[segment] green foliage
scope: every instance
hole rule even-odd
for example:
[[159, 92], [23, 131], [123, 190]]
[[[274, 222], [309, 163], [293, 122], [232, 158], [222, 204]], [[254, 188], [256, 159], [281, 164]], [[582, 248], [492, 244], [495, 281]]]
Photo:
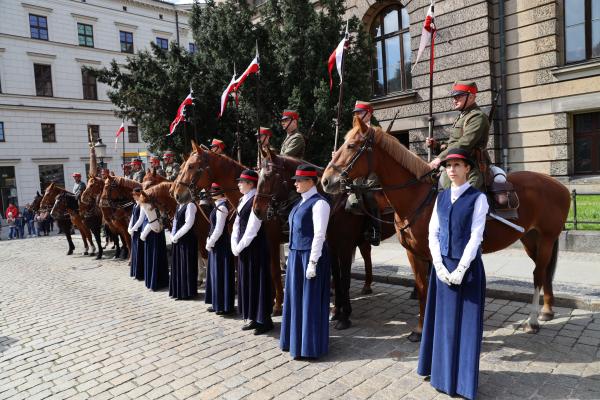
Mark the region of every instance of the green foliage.
[[[273, 127], [276, 133], [271, 142], [278, 145], [285, 135], [278, 123], [281, 110], [294, 107], [301, 114], [300, 129], [306, 135], [314, 125], [309, 141], [305, 159], [323, 166], [329, 159], [333, 145], [335, 129], [332, 122], [337, 113], [339, 78], [334, 70], [334, 88], [330, 94], [327, 67], [328, 57], [342, 38], [346, 23], [343, 19], [345, 9], [343, 0], [322, 0], [318, 12], [310, 0], [270, 0], [259, 8], [260, 16], [243, 0], [229, 0], [218, 4], [211, 0], [202, 5], [195, 4], [190, 21], [197, 49], [193, 55], [173, 43], [167, 52], [153, 45], [151, 51], [140, 52], [128, 58], [125, 67], [114, 64], [96, 72], [100, 81], [110, 86], [109, 98], [121, 110], [118, 115], [137, 122], [153, 152], [171, 147], [180, 152], [189, 150], [189, 137], [206, 144], [211, 137], [219, 137], [226, 141], [229, 153], [233, 150], [237, 125], [241, 134], [244, 164], [253, 165], [256, 157], [255, 133], [259, 125]], [[341, 138], [350, 127], [352, 105], [358, 99], [367, 99], [370, 94], [368, 37], [358, 19], [349, 20], [352, 46], [346, 57], [344, 97], [340, 131]], [[222, 119], [217, 119], [221, 94], [233, 75], [234, 65], [239, 76], [255, 55], [256, 43], [260, 52], [260, 76], [250, 76], [238, 93], [240, 106], [236, 108], [231, 101]], [[188, 93], [190, 83], [194, 90], [195, 104], [192, 127], [169, 138], [164, 137], [178, 106]]]

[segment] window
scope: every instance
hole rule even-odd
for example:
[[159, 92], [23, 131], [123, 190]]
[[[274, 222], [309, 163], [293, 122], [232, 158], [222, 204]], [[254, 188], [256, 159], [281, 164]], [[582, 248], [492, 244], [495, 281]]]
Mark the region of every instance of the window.
[[375, 49], [372, 56], [372, 67], [373, 97], [382, 96], [392, 93], [412, 88], [411, 79], [411, 48], [409, 28], [409, 16], [405, 8], [401, 6], [389, 6], [377, 15], [371, 28], [371, 34]]
[[82, 77], [83, 95], [83, 99], [90, 100], [97, 100], [97, 87], [96, 78], [93, 73], [85, 69], [82, 69]]
[[189, 43], [189, 53], [193, 53], [192, 54], [196, 53], [197, 49], [196, 44], [194, 43]]
[[92, 143], [96, 143], [100, 137], [99, 129], [99, 125], [88, 125], [88, 138], [91, 138], [92, 142]]
[[45, 191], [46, 187], [50, 185], [50, 183], [54, 183], [62, 187], [65, 187], [64, 170], [62, 164], [57, 164], [53, 165], [40, 165], [39, 168], [40, 187], [42, 192]]
[[51, 66], [43, 64], [34, 64], [34, 70], [36, 91], [36, 95], [39, 96], [52, 97], [53, 95], [52, 81]]
[[42, 141], [45, 142], [56, 142], [55, 129], [55, 124], [43, 123], [41, 124], [42, 136]]
[[158, 46], [160, 48], [164, 50], [168, 50], [168, 39], [157, 37], [156, 39], [156, 43]]
[[129, 143], [139, 143], [138, 128], [137, 126], [128, 126], [128, 139]]
[[0, 169], [0, 204], [1, 210], [6, 210], [9, 203], [18, 204], [17, 191], [17, 184], [15, 176], [15, 167], [11, 166], [2, 166]]
[[595, 174], [600, 173], [600, 112], [578, 114], [573, 116], [574, 122], [574, 165], [576, 174]]
[[48, 40], [48, 34], [47, 17], [43, 16], [33, 15], [35, 14], [29, 14], [30, 32], [31, 38], [43, 40]]
[[133, 43], [133, 33], [124, 31], [120, 31], [120, 36], [121, 52], [126, 53], [132, 53], [134, 52]]
[[5, 142], [4, 124], [4, 122], [0, 122], [0, 142]]
[[88, 24], [78, 23], [78, 37], [80, 46], [90, 47], [94, 47], [93, 32], [93, 26]]
[[596, 0], [565, 0], [565, 59], [567, 63], [582, 61], [594, 58], [600, 57], [600, 1]]

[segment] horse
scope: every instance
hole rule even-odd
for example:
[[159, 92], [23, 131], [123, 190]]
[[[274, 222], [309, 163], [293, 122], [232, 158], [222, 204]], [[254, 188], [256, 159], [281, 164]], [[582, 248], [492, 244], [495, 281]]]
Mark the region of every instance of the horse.
[[[123, 255], [123, 259], [127, 256], [125, 248], [121, 252], [118, 229], [114, 224], [111, 218], [112, 213], [110, 207], [99, 207], [99, 199], [104, 187], [104, 182], [100, 177], [90, 176], [88, 183], [80, 198], [80, 211], [83, 215], [87, 215], [99, 209], [106, 229], [106, 233], [115, 245], [115, 253], [113, 259], [117, 259]], [[121, 237], [121, 241], [124, 245], [125, 243], [124, 237]]]
[[[364, 227], [369, 217], [362, 215], [356, 215], [345, 210], [347, 195], [335, 195], [331, 200], [331, 207], [330, 218], [327, 231], [327, 241], [329, 245], [335, 293], [334, 308], [332, 318], [338, 321], [334, 327], [339, 330], [350, 328], [351, 323], [349, 318], [351, 313], [350, 296], [349, 292], [350, 288], [351, 266], [357, 246], [363, 257], [365, 264], [365, 281], [361, 294], [371, 294], [372, 274], [371, 245], [363, 238]], [[292, 178], [298, 166], [306, 163], [305, 161], [275, 154], [269, 149], [260, 149], [263, 157], [253, 210], [259, 219], [267, 220], [276, 215], [287, 216], [291, 210], [291, 205], [300, 198], [295, 189]], [[393, 218], [392, 213], [387, 213], [383, 218], [382, 231], [382, 238], [386, 239], [394, 235]]]
[[[368, 128], [360, 118], [354, 117], [353, 127], [345, 137], [345, 142], [335, 153], [322, 178], [322, 185], [328, 193], [340, 192], [344, 183], [359, 177], [365, 177], [374, 171], [380, 179], [383, 190], [396, 212], [396, 227], [401, 243], [406, 249], [414, 275], [420, 302], [420, 312], [418, 328], [408, 339], [419, 340], [422, 327], [428, 283], [426, 278], [432, 260], [428, 246], [428, 226], [437, 194], [437, 182], [429, 178], [432, 172], [428, 164], [401, 144], [397, 139], [378, 128]], [[552, 308], [554, 299], [552, 285], [558, 254], [558, 239], [566, 220], [570, 205], [570, 195], [567, 189], [555, 179], [542, 173], [521, 171], [508, 174], [507, 180], [513, 184], [520, 201], [516, 224], [524, 228], [524, 232], [520, 232], [494, 219], [487, 220], [482, 248], [483, 253], [491, 253], [505, 248], [517, 240], [521, 241], [528, 255], [535, 263], [533, 274], [534, 289], [530, 315], [524, 327], [527, 333], [537, 333], [539, 329], [538, 311], [540, 291], [543, 287], [543, 306], [539, 315], [540, 320], [547, 321], [555, 317]]]
[[[172, 187], [171, 194], [177, 200], [184, 198], [201, 189], [208, 190], [213, 182], [223, 186], [226, 198], [236, 208], [242, 196], [237, 187], [236, 180], [246, 167], [225, 155], [215, 153], [198, 145], [192, 140], [192, 152], [186, 161], [181, 167], [180, 172]], [[283, 299], [283, 287], [281, 278], [280, 255], [280, 249], [279, 245], [283, 239], [280, 225], [278, 221], [268, 221], [264, 226], [270, 251], [272, 284], [275, 292], [275, 301], [273, 309], [273, 315], [281, 315]]]
[[128, 232], [129, 222], [131, 217], [131, 213], [134, 203], [132, 191], [136, 188], [141, 188], [141, 184], [134, 180], [123, 177], [113, 176], [108, 176], [104, 181], [104, 186], [100, 198], [99, 205], [106, 210], [105, 220], [108, 216], [119, 235], [123, 240], [128, 251], [131, 256], [131, 238]]
[[[42, 221], [36, 219], [37, 224], [36, 228], [38, 231], [38, 236], [40, 233], [40, 231], [43, 231], [46, 237], [49, 233], [50, 229], [49, 224], [50, 217], [49, 216], [49, 211], [45, 211], [46, 217]], [[40, 206], [43, 195], [38, 192], [37, 190], [36, 195], [31, 203], [30, 208], [34, 214], [37, 214], [40, 209]]]
[[142, 189], [146, 189], [159, 183], [165, 182], [169, 182], [167, 178], [162, 176], [156, 172], [156, 168], [153, 167], [152, 169], [149, 168], [146, 173], [142, 181]]
[[[56, 196], [55, 202], [50, 214], [54, 218], [58, 218], [63, 215], [67, 214], [71, 216], [79, 214], [83, 219], [86, 226], [93, 235], [98, 246], [98, 252], [95, 259], [101, 259], [103, 255], [103, 250], [101, 236], [102, 218], [97, 208], [95, 207], [84, 213], [81, 212], [77, 196], [64, 190], [63, 192]], [[94, 254], [94, 250], [92, 246], [91, 256]]]
[[[73, 224], [80, 231], [85, 248], [84, 255], [88, 255], [89, 251], [88, 240], [92, 248], [92, 252], [95, 253], [95, 248], [93, 244], [91, 233], [77, 212], [72, 214], [52, 216], [57, 222], [60, 228], [65, 235], [69, 244], [69, 250], [67, 255], [71, 255], [75, 248], [71, 238], [71, 231]], [[40, 209], [45, 210], [51, 210], [55, 203], [56, 197], [60, 194], [67, 191], [63, 188], [61, 188], [54, 183], [51, 183], [46, 189], [43, 197], [40, 203]]]

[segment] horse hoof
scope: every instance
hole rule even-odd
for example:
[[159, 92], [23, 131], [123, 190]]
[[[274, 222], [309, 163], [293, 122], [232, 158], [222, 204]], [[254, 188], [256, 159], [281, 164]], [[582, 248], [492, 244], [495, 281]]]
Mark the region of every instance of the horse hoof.
[[73, 253], [73, 249], [70, 249], [67, 253], [66, 255], [72, 255]]
[[416, 343], [421, 341], [422, 335], [422, 333], [420, 332], [414, 332], [414, 331], [406, 338], [411, 342]]
[[89, 255], [88, 251], [86, 251], [82, 254], [85, 255]]
[[103, 259], [102, 258], [103, 254], [102, 253], [98, 253], [95, 258], [97, 260]]
[[272, 314], [273, 317], [280, 316], [282, 315], [282, 310], [279, 306], [278, 308], [274, 308]]
[[555, 316], [554, 312], [540, 312], [538, 318], [541, 321], [550, 321], [555, 318], [553, 317]]
[[371, 288], [372, 287], [363, 287], [362, 291], [361, 289], [361, 294], [365, 295], [372, 294], [373, 292]]
[[527, 322], [524, 327], [524, 331], [529, 334], [536, 334], [538, 333], [540, 328], [539, 325], [540, 324], [532, 324], [528, 322]]
[[344, 330], [350, 328], [352, 324], [350, 320], [348, 319], [344, 319], [346, 320], [338, 320], [338, 321], [334, 327], [337, 330]]

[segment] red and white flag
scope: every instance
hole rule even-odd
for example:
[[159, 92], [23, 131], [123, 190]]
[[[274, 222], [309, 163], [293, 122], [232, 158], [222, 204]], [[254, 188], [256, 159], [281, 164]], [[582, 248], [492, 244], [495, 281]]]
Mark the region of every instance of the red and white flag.
[[256, 55], [244, 72], [234, 81], [234, 87], [233, 91], [237, 91], [241, 86], [250, 74], [254, 74], [259, 72], [260, 68], [260, 63], [258, 51], [258, 46], [256, 50]]
[[235, 90], [236, 78], [235, 80], [235, 75], [234, 73], [230, 82], [222, 94], [221, 99], [221, 107], [220, 112], [218, 116], [220, 118], [223, 114], [225, 110], [228, 101], [229, 95], [229, 94]]
[[415, 68], [421, 57], [426, 47], [429, 45], [431, 46], [430, 63], [430, 75], [433, 71], [434, 59], [434, 53], [435, 39], [437, 35], [437, 29], [435, 24], [434, 9], [434, 0], [432, 0], [426, 16], [422, 30], [420, 44], [416, 59], [411, 71], [412, 72]]
[[340, 81], [343, 81], [342, 62], [344, 56], [344, 52], [348, 47], [349, 42], [348, 40], [349, 38], [348, 25], [347, 23], [344, 38], [340, 42], [336, 48], [331, 54], [328, 61], [328, 69], [330, 84], [330, 91], [333, 86], [333, 81], [332, 74], [333, 66], [336, 65], [337, 70], [340, 77]]
[[123, 121], [116, 133], [115, 140], [115, 148], [116, 148], [120, 134], [124, 134], [125, 130], [124, 121]]
[[175, 131], [176, 128], [180, 122], [184, 120], [183, 111], [185, 106], [194, 104], [193, 103], [193, 97], [191, 92], [184, 100], [180, 105], [178, 108], [176, 117], [174, 119], [170, 125], [170, 128], [168, 136], [172, 135]]

